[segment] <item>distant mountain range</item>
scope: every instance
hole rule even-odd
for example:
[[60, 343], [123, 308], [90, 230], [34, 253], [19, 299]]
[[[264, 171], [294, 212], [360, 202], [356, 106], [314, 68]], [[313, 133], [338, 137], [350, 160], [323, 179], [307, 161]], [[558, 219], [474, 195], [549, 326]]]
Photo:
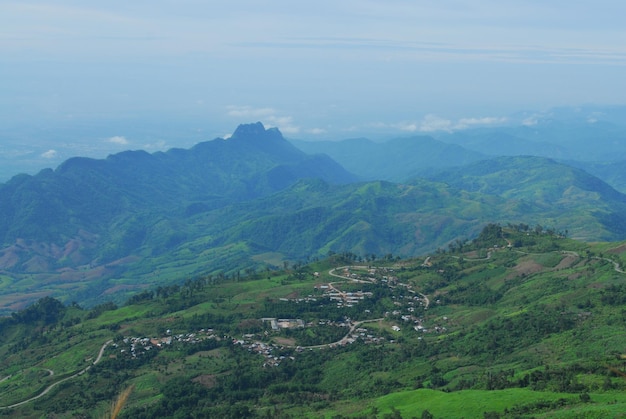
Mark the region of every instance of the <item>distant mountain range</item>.
[[290, 145], [276, 129], [265, 130], [261, 123], [240, 126], [229, 140], [218, 139], [199, 144], [188, 150], [177, 149], [151, 154], [144, 151], [129, 151], [110, 156], [104, 160], [73, 158], [66, 161], [55, 170], [44, 170], [35, 176], [19, 175], [0, 187], [0, 238], [4, 244], [19, 239], [65, 241], [82, 229], [105, 237], [111, 230], [111, 224], [124, 223], [135, 214], [147, 212], [173, 218], [184, 217], [199, 211], [265, 196], [284, 188], [303, 178], [317, 178], [332, 182], [350, 182], [356, 178], [325, 155], [310, 156]]
[[495, 157], [512, 156], [534, 156], [550, 158], [580, 168], [600, 178], [622, 192], [626, 193], [626, 115], [626, 107], [589, 107], [576, 108], [558, 108], [538, 113], [522, 113], [510, 116], [507, 123], [477, 128], [432, 132], [430, 136], [410, 136], [383, 141], [373, 141], [363, 138], [338, 141], [292, 141], [296, 146], [308, 153], [325, 153], [364, 180], [376, 179], [402, 182], [414, 177], [428, 175], [435, 169], [460, 166]]
[[484, 154], [428, 137], [401, 138], [382, 145], [363, 139], [321, 144], [294, 142], [309, 155], [284, 139], [277, 129], [265, 129], [261, 123], [241, 125], [230, 138], [200, 143], [188, 150], [176, 149], [152, 154], [142, 151], [127, 151], [104, 159], [71, 158], [54, 170], [45, 170], [34, 176], [18, 175], [0, 187], [0, 312], [10, 312], [45, 294], [90, 305], [108, 299], [122, 299], [144, 288], [209, 273], [233, 276], [245, 270], [272, 269], [285, 263], [323, 256], [333, 252], [352, 252], [359, 255], [421, 255], [475, 234], [488, 222], [540, 224], [588, 240], [621, 240], [626, 238], [626, 196], [581, 169], [541, 157], [488, 157]]
[[375, 180], [404, 181], [411, 177], [421, 174], [428, 170], [436, 168], [460, 166], [482, 160], [488, 157], [483, 153], [469, 150], [458, 145], [446, 143], [427, 136], [412, 136], [414, 137], [398, 138], [385, 142], [376, 142], [363, 138], [340, 141], [291, 141], [299, 148], [308, 153], [326, 153], [348, 170], [358, 175], [364, 180]]

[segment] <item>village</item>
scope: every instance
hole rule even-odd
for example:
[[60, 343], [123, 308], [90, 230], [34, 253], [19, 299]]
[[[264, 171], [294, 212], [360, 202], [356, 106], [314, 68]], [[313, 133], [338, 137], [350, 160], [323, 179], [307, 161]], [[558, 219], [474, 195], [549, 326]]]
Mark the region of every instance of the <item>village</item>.
[[168, 329], [165, 336], [156, 338], [152, 337], [124, 337], [121, 342], [116, 342], [111, 345], [113, 348], [118, 349], [120, 354], [135, 358], [142, 356], [146, 352], [170, 346], [175, 343], [192, 344], [196, 344], [208, 339], [212, 339], [219, 341], [222, 339], [215, 334], [213, 329], [202, 329], [194, 333], [176, 334], [172, 334], [172, 331]]
[[[391, 297], [394, 306], [393, 310], [384, 312], [382, 317], [360, 320], [353, 320], [345, 316], [342, 321], [333, 321], [326, 319], [319, 319], [315, 322], [306, 322], [302, 319], [278, 318], [260, 318], [265, 330], [258, 333], [249, 333], [236, 337], [221, 335], [211, 328], [204, 328], [195, 332], [174, 334], [170, 329], [162, 337], [126, 337], [112, 345], [120, 354], [134, 359], [140, 357], [147, 352], [168, 347], [174, 344], [194, 345], [209, 339], [219, 342], [224, 340], [265, 358], [264, 367], [275, 367], [288, 359], [294, 360], [296, 355], [306, 350], [328, 348], [360, 342], [365, 344], [392, 343], [406, 329], [422, 334], [431, 333], [441, 334], [446, 332], [447, 317], [442, 317], [438, 324], [426, 325], [424, 317], [431, 303], [427, 296], [417, 292], [408, 284], [399, 282], [392, 269], [360, 266], [347, 266], [333, 269], [328, 274], [338, 280], [333, 282], [314, 284], [314, 292], [305, 297], [287, 298], [279, 298], [280, 302], [289, 303], [322, 304], [329, 303], [338, 309], [353, 308], [374, 295], [372, 291], [355, 290], [347, 291], [341, 290], [348, 285], [352, 288], [356, 285], [370, 286], [374, 285], [386, 287], [393, 291]], [[318, 327], [322, 326], [344, 329], [341, 338], [333, 342], [307, 346], [298, 345], [296, 339], [288, 339], [283, 336], [285, 331]], [[377, 323], [375, 328], [364, 327], [368, 323]], [[369, 309], [364, 309], [364, 315], [371, 314]], [[320, 273], [315, 272], [313, 277], [318, 278]]]

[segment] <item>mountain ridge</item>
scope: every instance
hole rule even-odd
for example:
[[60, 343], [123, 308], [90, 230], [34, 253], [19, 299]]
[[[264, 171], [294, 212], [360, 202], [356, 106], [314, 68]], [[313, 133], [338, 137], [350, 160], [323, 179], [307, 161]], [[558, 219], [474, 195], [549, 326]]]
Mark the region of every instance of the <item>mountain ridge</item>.
[[[172, 211], [183, 202], [203, 201], [208, 197], [219, 197], [227, 202], [249, 199], [271, 193], [290, 184], [303, 177], [318, 177], [333, 182], [346, 182], [354, 180], [353, 176], [327, 157], [307, 155], [289, 144], [277, 130], [272, 130], [258, 141], [250, 141], [248, 137], [259, 132], [259, 122], [254, 129], [239, 128], [233, 141], [218, 139], [198, 144], [189, 150], [176, 149], [150, 154], [144, 151], [125, 151], [100, 160], [78, 157], [67, 160], [55, 170], [47, 169], [34, 176], [21, 175], [0, 186], [0, 212], [4, 221], [0, 223], [0, 242], [6, 243], [18, 237], [11, 226], [28, 224], [43, 231], [42, 220], [48, 225], [95, 214], [108, 223], [115, 215], [131, 206], [141, 209], [166, 203]], [[80, 214], [72, 214], [60, 207], [62, 202], [71, 203]], [[74, 230], [81, 228], [88, 230], [90, 226], [78, 224]], [[22, 211], [29, 206], [35, 206], [34, 212]], [[98, 220], [92, 219], [89, 223], [92, 227], [98, 225]], [[272, 141], [272, 146], [263, 145], [266, 139]], [[281, 152], [272, 154], [271, 148], [278, 148]], [[34, 191], [25, 196], [20, 195], [25, 190]], [[36, 238], [26, 233], [22, 238]], [[103, 231], [100, 226], [95, 233]], [[76, 190], [67, 195], [72, 188]]]
[[424, 172], [436, 168], [459, 166], [484, 159], [484, 154], [469, 150], [459, 145], [446, 143], [429, 136], [412, 136], [392, 139], [383, 143], [373, 141], [363, 138], [350, 139], [341, 141], [323, 141], [309, 142], [292, 140], [293, 144], [307, 152], [318, 153], [323, 152], [344, 166], [347, 170], [360, 176], [362, 180], [382, 180], [403, 182]]
[[[151, 285], [166, 285], [175, 277], [215, 273], [230, 274], [249, 269], [271, 269], [285, 262], [326, 256], [329, 252], [410, 256], [428, 253], [464, 237], [472, 237], [488, 222], [539, 224], [558, 231], [568, 230], [573, 237], [615, 241], [626, 237], [624, 196], [590, 175], [544, 158], [495, 158], [471, 165], [432, 172], [429, 178], [416, 178], [400, 183], [379, 180], [354, 182], [356, 178], [325, 154], [308, 155], [285, 140], [277, 129], [266, 130], [258, 123], [236, 130], [234, 138], [202, 142], [188, 150], [174, 149], [164, 152], [126, 151], [101, 160], [72, 158], [54, 170], [48, 169], [35, 176], [21, 175], [0, 186], [0, 235], [4, 244], [0, 251], [0, 308], [13, 309], [44, 294], [79, 299], [83, 304], [95, 304], [103, 298], [120, 300]], [[380, 158], [385, 164], [400, 166], [400, 160]]]

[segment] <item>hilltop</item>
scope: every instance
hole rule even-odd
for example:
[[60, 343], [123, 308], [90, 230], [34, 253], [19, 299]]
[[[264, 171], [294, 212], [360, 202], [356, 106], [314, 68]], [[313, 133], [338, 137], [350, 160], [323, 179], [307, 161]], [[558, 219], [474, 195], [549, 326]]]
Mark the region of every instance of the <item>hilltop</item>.
[[380, 258], [363, 259], [351, 253], [338, 254], [311, 264], [287, 265], [284, 270], [231, 278], [208, 276], [188, 279], [175, 286], [153, 288], [133, 297], [120, 308], [108, 303], [88, 310], [46, 298], [0, 322], [0, 394], [9, 416], [35, 416], [43, 412], [64, 417], [86, 414], [104, 416], [115, 396], [130, 388], [121, 417], [173, 417], [193, 413], [221, 417], [357, 417], [418, 416], [426, 412], [438, 418], [473, 417], [614, 417], [625, 409], [623, 366], [623, 286], [626, 245], [622, 243], [589, 244], [572, 240], [540, 226], [490, 224], [473, 240], [459, 240], [448, 248], [416, 259]]

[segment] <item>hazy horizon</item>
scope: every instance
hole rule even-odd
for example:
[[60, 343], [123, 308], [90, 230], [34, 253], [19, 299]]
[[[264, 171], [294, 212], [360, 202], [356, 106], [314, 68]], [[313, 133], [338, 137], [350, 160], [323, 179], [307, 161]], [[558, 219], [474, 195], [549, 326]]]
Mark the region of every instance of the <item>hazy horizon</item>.
[[259, 121], [279, 128], [286, 137], [305, 139], [340, 139], [358, 136], [406, 135], [504, 123], [515, 111], [541, 112], [557, 106], [625, 105], [626, 70], [626, 3], [604, 0], [595, 3], [462, 1], [422, 2], [324, 1], [307, 4], [279, 1], [263, 4], [254, 1], [216, 2], [185, 1], [127, 2], [115, 0], [95, 5], [74, 0], [11, 2], [0, 3], [0, 161], [23, 162], [23, 167], [55, 167], [59, 162], [74, 155], [100, 156], [128, 149], [163, 150], [174, 147], [185, 147], [231, 133], [238, 124]]

